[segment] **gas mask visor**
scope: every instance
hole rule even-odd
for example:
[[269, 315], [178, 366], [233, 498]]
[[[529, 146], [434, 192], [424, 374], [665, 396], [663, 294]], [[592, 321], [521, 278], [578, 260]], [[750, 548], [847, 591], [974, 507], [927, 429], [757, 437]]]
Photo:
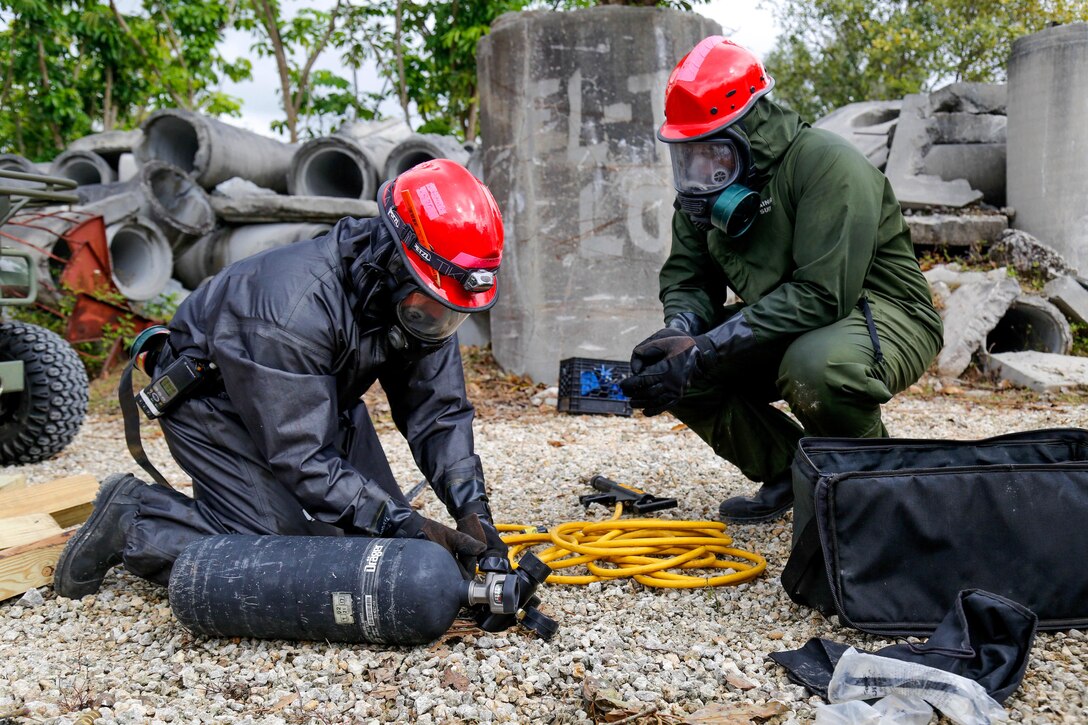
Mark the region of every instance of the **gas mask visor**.
[[678, 206], [698, 228], [705, 230], [716, 227], [732, 238], [740, 237], [750, 228], [758, 213], [761, 197], [738, 181], [742, 171], [742, 158], [734, 141], [729, 138], [708, 141], [688, 142], [670, 144], [670, 149]]
[[396, 316], [406, 332], [420, 340], [431, 343], [441, 342], [452, 336], [460, 325], [467, 319], [468, 314], [450, 309], [420, 290], [413, 290], [396, 304]]
[[736, 147], [732, 140], [712, 140], [669, 144], [675, 190], [682, 194], [700, 195], [720, 191], [735, 181], [740, 173], [740, 162]]

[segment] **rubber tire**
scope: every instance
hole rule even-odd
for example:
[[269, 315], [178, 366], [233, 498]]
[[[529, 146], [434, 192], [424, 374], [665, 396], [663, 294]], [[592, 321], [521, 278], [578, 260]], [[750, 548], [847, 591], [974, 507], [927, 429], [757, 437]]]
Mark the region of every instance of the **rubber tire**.
[[54, 456], [72, 441], [82, 425], [88, 406], [88, 378], [83, 364], [75, 350], [57, 334], [36, 325], [16, 321], [0, 323], [0, 360], [22, 360], [24, 364], [25, 387], [22, 392], [4, 394], [0, 406], [0, 465], [35, 463]]

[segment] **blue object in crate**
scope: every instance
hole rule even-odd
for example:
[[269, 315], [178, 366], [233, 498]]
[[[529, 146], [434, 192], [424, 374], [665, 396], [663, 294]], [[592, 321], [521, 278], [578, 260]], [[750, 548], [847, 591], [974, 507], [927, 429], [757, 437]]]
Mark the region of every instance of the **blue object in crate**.
[[613, 368], [602, 365], [596, 368], [582, 372], [580, 376], [580, 394], [584, 396], [616, 400], [628, 400], [619, 387], [619, 382]]

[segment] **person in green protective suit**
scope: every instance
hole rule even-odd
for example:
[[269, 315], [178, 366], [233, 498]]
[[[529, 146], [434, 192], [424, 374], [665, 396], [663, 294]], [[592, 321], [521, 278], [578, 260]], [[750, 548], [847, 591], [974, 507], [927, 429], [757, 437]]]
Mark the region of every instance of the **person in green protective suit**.
[[[789, 468], [801, 436], [887, 437], [879, 406], [919, 379], [942, 346], [942, 324], [914, 253], [909, 231], [889, 181], [860, 152], [839, 136], [809, 126], [798, 115], [765, 97], [775, 83], [755, 55], [718, 35], [702, 40], [675, 68], [666, 89], [666, 119], [657, 136], [670, 145], [677, 194], [671, 252], [659, 275], [666, 327], [633, 348], [631, 376], [621, 384], [633, 405], [651, 416], [669, 410], [751, 480], [763, 483], [755, 496], [728, 498], [719, 508], [725, 521], [750, 522], [777, 519], [795, 502]], [[799, 498], [794, 529], [811, 515]], [[799, 424], [771, 404], [784, 399]], [[725, 305], [729, 289], [743, 302]]]

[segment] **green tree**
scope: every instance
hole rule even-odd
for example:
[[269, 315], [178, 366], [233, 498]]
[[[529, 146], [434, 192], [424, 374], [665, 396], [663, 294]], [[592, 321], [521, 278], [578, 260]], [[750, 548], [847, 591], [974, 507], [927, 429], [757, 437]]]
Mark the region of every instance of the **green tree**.
[[[259, 57], [274, 59], [279, 77], [281, 102], [285, 116], [284, 120], [273, 122], [273, 130], [286, 133], [292, 142], [297, 142], [303, 132], [321, 134], [348, 117], [373, 118], [378, 100], [366, 94], [358, 94], [356, 85], [330, 71], [314, 68], [318, 60], [328, 49], [358, 50], [350, 29], [363, 22], [370, 14], [370, 5], [338, 0], [330, 12], [307, 7], [288, 19], [278, 0], [246, 0], [238, 26], [252, 31], [255, 39], [253, 49]], [[356, 54], [356, 70], [364, 59]]]
[[38, 161], [53, 157], [74, 139], [93, 131], [135, 127], [154, 107], [177, 106], [218, 114], [238, 112], [239, 104], [219, 91], [220, 73], [236, 80], [249, 76], [249, 62], [227, 63], [215, 49], [230, 21], [230, 11], [217, 0], [144, 0], [136, 12], [122, 13], [111, 0], [0, 0], [0, 62], [6, 68], [0, 94], [0, 151], [15, 151]]
[[670, 7], [686, 9], [706, 0], [455, 0], [432, 2], [418, 2], [410, 0], [371, 0], [355, 4], [357, 13], [346, 20], [344, 60], [355, 66], [370, 59], [376, 63], [390, 90], [395, 93], [406, 121], [419, 131], [456, 135], [463, 139], [473, 139], [477, 133], [479, 108], [476, 81], [476, 45], [490, 30], [491, 24], [503, 13], [531, 9], [567, 10], [598, 5], [629, 5]]
[[856, 101], [897, 99], [906, 94], [930, 90], [951, 81], [1004, 81], [1006, 60], [1016, 37], [1041, 30], [1049, 22], [1088, 20], [1088, 5], [1081, 0], [980, 0], [965, 3], [960, 0], [780, 0], [775, 13], [783, 31], [765, 63], [776, 80], [775, 98], [813, 120], [840, 106]]

